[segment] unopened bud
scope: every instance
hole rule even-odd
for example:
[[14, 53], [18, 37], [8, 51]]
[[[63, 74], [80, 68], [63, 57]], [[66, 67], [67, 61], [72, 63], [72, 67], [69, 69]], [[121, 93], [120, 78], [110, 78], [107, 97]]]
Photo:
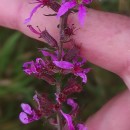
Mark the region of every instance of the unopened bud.
[[64, 94], [67, 96], [68, 96], [74, 93], [78, 93], [82, 91], [82, 86], [76, 83], [77, 84], [75, 84], [65, 87], [63, 91], [61, 92]]
[[41, 73], [43, 74], [39, 76], [41, 80], [42, 79], [45, 80], [47, 82], [51, 85], [55, 85], [56, 81], [54, 77], [50, 75], [43, 73]]
[[46, 29], [45, 30], [41, 32], [40, 37], [41, 38], [43, 38], [50, 46], [54, 47], [58, 47], [57, 41], [50, 35]]
[[[39, 29], [39, 31], [36, 30], [35, 28], [32, 27], [32, 25], [27, 25], [27, 27], [29, 27], [30, 30], [34, 33], [40, 36], [39, 38], [43, 38], [51, 47], [58, 47], [57, 41], [48, 32], [46, 29], [44, 31], [42, 31], [38, 28]], [[38, 26], [37, 26], [38, 27]]]
[[59, 8], [60, 8], [60, 4], [56, 2], [52, 2], [54, 3], [51, 3], [50, 8], [56, 12], [58, 12]]
[[80, 51], [78, 47], [75, 45], [74, 46], [74, 47], [69, 50], [68, 50], [63, 59], [66, 61], [71, 61], [74, 57], [78, 55]]

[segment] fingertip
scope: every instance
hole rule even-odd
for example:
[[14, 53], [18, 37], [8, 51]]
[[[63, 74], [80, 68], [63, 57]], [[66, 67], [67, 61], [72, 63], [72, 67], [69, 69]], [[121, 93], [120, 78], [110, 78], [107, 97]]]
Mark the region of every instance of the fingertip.
[[130, 92], [129, 90], [125, 90], [125, 91], [121, 93], [116, 96], [106, 104], [97, 112], [87, 120], [86, 124], [89, 130], [130, 130], [130, 126], [129, 122], [130, 118]]

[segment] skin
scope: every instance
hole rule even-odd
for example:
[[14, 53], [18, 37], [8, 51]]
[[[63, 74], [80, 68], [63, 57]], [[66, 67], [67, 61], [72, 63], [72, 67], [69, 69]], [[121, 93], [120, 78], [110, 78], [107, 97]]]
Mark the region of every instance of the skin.
[[[83, 57], [87, 58], [90, 62], [108, 70], [120, 76], [130, 90], [130, 17], [124, 16], [117, 14], [113, 14], [108, 12], [104, 12], [88, 9], [88, 13], [85, 21], [85, 25], [81, 27], [78, 22], [77, 14], [70, 15], [67, 23], [71, 26], [74, 22], [75, 27], [80, 29], [76, 31], [74, 36], [75, 42], [81, 46], [81, 52]], [[129, 90], [125, 90], [125, 91], [119, 94], [107, 103], [96, 113], [87, 120], [86, 123], [89, 129], [90, 130], [130, 130], [130, 122], [129, 124], [130, 116], [130, 94]], [[29, 16], [30, 12], [35, 5], [29, 4], [29, 0], [20, 1], [16, 0], [0, 0], [0, 25], [6, 27], [14, 29], [20, 31], [28, 36], [39, 40], [36, 35], [31, 32], [23, 23], [25, 19]], [[59, 39], [58, 34], [58, 30], [56, 26], [58, 23], [58, 19], [54, 17], [49, 17], [43, 16], [44, 13], [48, 14], [55, 13], [50, 9], [45, 7], [42, 9], [37, 11], [37, 12], [31, 20], [30, 24], [34, 26], [39, 26], [41, 30], [47, 29], [50, 34], [58, 40]], [[33, 18], [37, 16], [37, 19]], [[7, 4], [9, 6], [7, 9]], [[53, 21], [54, 25], [51, 21]]]

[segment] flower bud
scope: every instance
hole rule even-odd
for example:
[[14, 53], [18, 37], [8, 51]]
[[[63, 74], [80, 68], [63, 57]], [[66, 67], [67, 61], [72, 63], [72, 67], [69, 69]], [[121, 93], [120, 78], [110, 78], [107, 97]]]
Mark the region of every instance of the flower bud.
[[46, 29], [45, 30], [41, 32], [40, 37], [41, 38], [43, 38], [50, 46], [54, 47], [58, 47], [57, 41], [50, 35]]
[[59, 8], [60, 8], [60, 4], [56, 3], [58, 2], [54, 2], [50, 4], [50, 8], [56, 12], [58, 12]]

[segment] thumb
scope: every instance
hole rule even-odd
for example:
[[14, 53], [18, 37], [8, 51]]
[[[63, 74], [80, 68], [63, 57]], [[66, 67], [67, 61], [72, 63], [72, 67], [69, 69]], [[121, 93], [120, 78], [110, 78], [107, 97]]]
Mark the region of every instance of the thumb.
[[123, 92], [112, 99], [106, 104], [95, 114], [91, 117], [90, 117], [86, 123], [86, 126], [87, 124], [89, 130], [130, 130], [130, 122], [129, 124], [130, 118], [130, 92], [127, 90]]

